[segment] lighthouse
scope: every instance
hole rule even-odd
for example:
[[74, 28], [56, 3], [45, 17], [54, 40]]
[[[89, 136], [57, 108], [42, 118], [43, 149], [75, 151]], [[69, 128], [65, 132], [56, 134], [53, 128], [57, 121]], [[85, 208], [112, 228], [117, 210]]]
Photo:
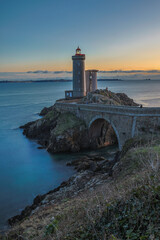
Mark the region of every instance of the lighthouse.
[[85, 71], [85, 54], [81, 54], [81, 49], [78, 47], [76, 50], [76, 51], [75, 55], [72, 56], [73, 64], [73, 90], [69, 90], [65, 91], [65, 99], [78, 98], [85, 97], [88, 92], [92, 92], [96, 90], [97, 88], [97, 72], [99, 71], [94, 69]]
[[86, 88], [85, 71], [85, 54], [81, 54], [81, 49], [78, 47], [74, 56], [72, 56], [73, 64], [73, 97], [81, 97], [86, 96]]

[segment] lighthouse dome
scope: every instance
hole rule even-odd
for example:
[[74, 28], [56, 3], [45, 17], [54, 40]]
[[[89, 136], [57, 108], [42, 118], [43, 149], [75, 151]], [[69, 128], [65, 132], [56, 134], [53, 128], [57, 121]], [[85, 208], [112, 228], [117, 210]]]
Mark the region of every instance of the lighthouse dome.
[[80, 55], [81, 54], [81, 50], [78, 45], [78, 48], [76, 50], [76, 55]]

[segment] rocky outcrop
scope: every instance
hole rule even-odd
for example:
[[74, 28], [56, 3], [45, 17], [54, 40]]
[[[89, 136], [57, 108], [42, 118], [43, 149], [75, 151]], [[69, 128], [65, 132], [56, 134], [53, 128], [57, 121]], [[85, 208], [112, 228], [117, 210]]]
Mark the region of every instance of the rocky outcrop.
[[76, 152], [80, 150], [81, 149], [88, 148], [89, 144], [89, 140], [87, 134], [87, 130], [84, 122], [71, 113], [70, 112], [64, 113], [61, 112], [54, 108], [46, 114], [43, 118], [33, 122], [28, 123], [25, 125], [20, 127], [24, 129], [23, 134], [32, 139], [36, 139], [38, 142], [40, 144], [50, 152]]
[[94, 92], [89, 92], [86, 97], [82, 98], [80, 102], [84, 104], [93, 103], [103, 104], [112, 105], [121, 105], [134, 106], [138, 106], [140, 105], [136, 103], [132, 100], [134, 99], [129, 98], [126, 94], [122, 93], [116, 93], [112, 92], [107, 89], [98, 89]]
[[64, 113], [60, 112], [56, 109], [51, 110], [53, 111], [48, 112], [43, 118], [33, 122], [28, 123], [20, 128], [24, 128], [23, 134], [29, 138], [37, 140], [39, 144], [40, 144], [50, 152], [52, 153], [65, 152], [77, 152], [83, 149], [95, 149], [103, 146], [107, 143], [108, 145], [116, 143], [117, 140], [114, 132], [111, 126], [107, 123], [103, 123], [101, 127], [101, 136], [91, 137], [90, 132], [87, 128], [82, 120], [78, 118], [73, 114], [69, 112]]
[[[43, 118], [33, 122], [28, 123], [20, 127], [24, 129], [23, 134], [30, 138], [39, 141], [37, 142], [49, 151], [53, 153], [58, 152], [77, 152], [83, 149], [96, 148], [112, 144], [117, 143], [117, 139], [113, 129], [111, 125], [104, 120], [100, 125], [100, 135], [91, 136], [90, 132], [85, 125], [83, 121], [70, 112], [62, 112], [53, 106], [43, 109], [40, 114]], [[126, 95], [122, 93], [117, 93], [117, 94], [107, 90], [97, 90], [94, 92], [88, 93], [86, 97], [80, 99], [74, 100], [80, 103], [99, 103], [108, 104], [123, 105], [136, 106], [137, 104], [131, 99]]]
[[53, 110], [54, 112], [54, 106], [50, 106], [52, 107], [44, 107], [39, 114], [40, 116], [44, 116], [48, 113]]

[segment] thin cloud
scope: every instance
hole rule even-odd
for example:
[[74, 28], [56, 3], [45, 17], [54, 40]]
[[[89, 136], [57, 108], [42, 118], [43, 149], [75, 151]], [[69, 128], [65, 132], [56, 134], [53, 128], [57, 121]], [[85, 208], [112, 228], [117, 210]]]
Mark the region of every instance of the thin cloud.
[[42, 73], [46, 74], [50, 72], [46, 70], [45, 71], [39, 70], [35, 70], [37, 71], [29, 71], [26, 73], [36, 73], [34, 74], [38, 73]]
[[69, 74], [67, 73], [72, 73], [72, 71], [55, 71], [52, 73], [59, 74], [66, 73]]
[[39, 73], [37, 74], [53, 74], [51, 73], [56, 74], [61, 74], [65, 73], [69, 74], [73, 72], [71, 71], [50, 71], [44, 70], [46, 71], [41, 70], [37, 70], [35, 71], [27, 71], [27, 73], [31, 73], [35, 74]]

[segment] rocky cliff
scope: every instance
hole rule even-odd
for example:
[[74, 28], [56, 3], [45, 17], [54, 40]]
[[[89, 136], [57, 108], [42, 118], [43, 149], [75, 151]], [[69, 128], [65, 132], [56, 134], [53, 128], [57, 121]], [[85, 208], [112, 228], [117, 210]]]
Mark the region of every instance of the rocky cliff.
[[[52, 107], [42, 109], [40, 115], [44, 117], [40, 119], [33, 122], [28, 123], [20, 127], [24, 129], [23, 134], [30, 138], [35, 140], [50, 152], [75, 152], [79, 151], [83, 149], [92, 148], [96, 148], [108, 145], [117, 143], [117, 139], [113, 129], [111, 125], [105, 121], [101, 123], [101, 127], [100, 136], [93, 138], [90, 137], [90, 134], [84, 122], [73, 114], [69, 112], [64, 113], [59, 110], [53, 105]], [[97, 90], [93, 93], [89, 93], [86, 97], [79, 99], [73, 101], [76, 101], [83, 104], [90, 103], [108, 104], [121, 105], [138, 106], [135, 102], [126, 95], [122, 93], [114, 93], [110, 91], [106, 90]], [[63, 101], [67, 101], [67, 100], [60, 100]]]

